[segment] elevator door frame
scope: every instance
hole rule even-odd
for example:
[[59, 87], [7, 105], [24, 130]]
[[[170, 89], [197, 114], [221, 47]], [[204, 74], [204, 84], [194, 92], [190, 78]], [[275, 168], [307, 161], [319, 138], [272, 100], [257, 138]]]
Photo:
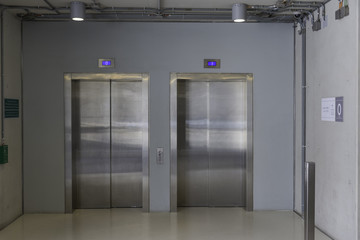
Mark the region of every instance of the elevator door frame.
[[65, 114], [65, 213], [72, 213], [74, 209], [74, 196], [73, 191], [75, 183], [75, 179], [74, 162], [72, 158], [72, 83], [73, 80], [90, 81], [109, 81], [111, 80], [121, 82], [121, 81], [128, 82], [134, 81], [135, 82], [142, 81], [142, 110], [143, 108], [142, 117], [143, 121], [142, 134], [143, 138], [142, 147], [142, 208], [144, 212], [149, 212], [149, 171], [148, 148], [149, 145], [148, 140], [148, 96], [149, 74], [145, 73], [128, 73], [124, 74], [118, 73], [108, 73], [104, 74], [100, 73], [64, 73], [64, 92]]
[[177, 183], [178, 185], [177, 176], [177, 153], [177, 91], [177, 84], [178, 80], [205, 82], [230, 82], [239, 81], [246, 82], [247, 104], [247, 142], [246, 165], [246, 189], [245, 194], [246, 204], [245, 209], [248, 211], [253, 211], [253, 74], [247, 73], [171, 73], [170, 78], [170, 125], [171, 131], [170, 135], [171, 147], [171, 172], [170, 189], [171, 187], [170, 196], [170, 207], [172, 212], [177, 212]]

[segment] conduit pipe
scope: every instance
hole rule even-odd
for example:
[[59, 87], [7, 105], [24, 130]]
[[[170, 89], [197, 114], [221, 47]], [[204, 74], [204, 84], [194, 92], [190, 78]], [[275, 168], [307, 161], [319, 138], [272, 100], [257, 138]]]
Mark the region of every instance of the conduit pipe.
[[51, 11], [65, 9], [70, 10], [67, 8], [60, 8], [52, 9], [48, 7], [42, 7], [28, 6], [24, 6], [10, 5], [6, 5], [0, 4], [0, 8], [7, 9], [19, 9], [23, 10], [27, 9], [40, 10], [44, 10]]
[[304, 21], [304, 26], [302, 26], [302, 79], [302, 130], [302, 141], [301, 139], [302, 149], [301, 153], [302, 159], [302, 187], [303, 191], [302, 196], [302, 209], [304, 209], [304, 190], [305, 184], [304, 186], [305, 178], [305, 174], [306, 152], [306, 101], [306, 95], [307, 91], [306, 90], [307, 86], [306, 71], [306, 24]]
[[50, 8], [58, 14], [62, 14], [47, 0], [43, 0]]

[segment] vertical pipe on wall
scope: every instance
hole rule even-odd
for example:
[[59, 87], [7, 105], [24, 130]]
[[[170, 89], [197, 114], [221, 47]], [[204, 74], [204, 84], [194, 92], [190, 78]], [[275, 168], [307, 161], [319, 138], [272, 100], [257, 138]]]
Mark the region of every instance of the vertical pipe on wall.
[[[301, 152], [302, 158], [302, 211], [304, 214], [304, 190], [305, 172], [306, 152], [306, 86], [306, 35], [306, 25], [304, 25], [302, 31], [302, 154]], [[306, 24], [305, 21], [304, 24]]]
[[295, 201], [296, 193], [295, 195], [296, 187], [296, 177], [295, 179], [296, 173], [296, 31], [297, 25], [295, 22], [293, 28], [294, 29], [293, 36], [293, 63], [293, 165], [294, 163], [293, 170], [293, 178], [294, 176], [293, 183], [293, 209], [295, 212]]
[[[24, 66], [23, 61], [24, 63], [23, 46], [23, 22], [21, 19], [21, 149], [22, 153], [21, 157], [21, 161], [22, 169], [21, 167], [22, 175], [22, 196], [24, 196], [24, 130], [23, 125], [24, 127], [23, 108], [23, 84], [24, 75], [23, 72]], [[24, 206], [24, 197], [22, 197], [22, 213], [24, 214], [25, 209]]]

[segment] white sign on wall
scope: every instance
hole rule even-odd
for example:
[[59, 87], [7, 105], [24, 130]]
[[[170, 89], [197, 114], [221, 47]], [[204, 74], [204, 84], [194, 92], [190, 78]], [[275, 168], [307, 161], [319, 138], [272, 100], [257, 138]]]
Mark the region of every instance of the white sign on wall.
[[322, 98], [321, 101], [321, 120], [324, 121], [339, 122], [343, 122], [343, 97], [333, 97], [329, 98]]

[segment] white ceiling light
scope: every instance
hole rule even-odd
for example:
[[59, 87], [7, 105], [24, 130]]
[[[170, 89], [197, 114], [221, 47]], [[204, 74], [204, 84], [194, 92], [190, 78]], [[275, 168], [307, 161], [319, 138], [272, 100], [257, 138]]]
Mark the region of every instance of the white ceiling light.
[[247, 7], [247, 5], [242, 3], [235, 3], [237, 4], [233, 4], [232, 9], [232, 20], [235, 22], [245, 22], [247, 17], [247, 11], [246, 13]]
[[83, 2], [77, 1], [73, 1], [70, 6], [71, 10], [71, 19], [74, 21], [83, 21], [85, 17], [85, 4]]

